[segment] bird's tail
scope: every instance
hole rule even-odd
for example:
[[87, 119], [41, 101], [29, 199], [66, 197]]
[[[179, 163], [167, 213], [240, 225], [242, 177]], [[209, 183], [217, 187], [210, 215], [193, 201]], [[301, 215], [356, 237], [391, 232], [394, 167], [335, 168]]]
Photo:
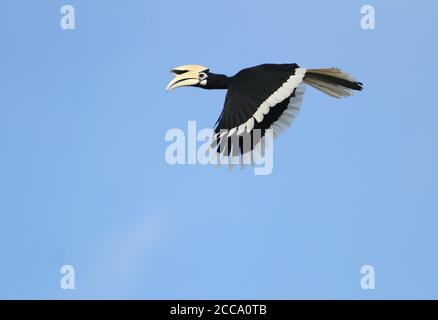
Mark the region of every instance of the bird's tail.
[[351, 96], [354, 90], [362, 91], [362, 83], [358, 82], [348, 74], [343, 72], [339, 69], [335, 68], [330, 68], [326, 69], [308, 69], [304, 78], [304, 82], [325, 93], [331, 96], [336, 98], [340, 98], [344, 97]]

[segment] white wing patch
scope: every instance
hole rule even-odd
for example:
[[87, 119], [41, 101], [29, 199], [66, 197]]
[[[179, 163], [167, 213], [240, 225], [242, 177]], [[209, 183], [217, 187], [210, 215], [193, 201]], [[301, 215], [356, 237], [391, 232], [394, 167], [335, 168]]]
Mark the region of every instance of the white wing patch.
[[[290, 76], [288, 80], [264, 102], [260, 106], [250, 119], [246, 122], [229, 130], [226, 138], [230, 137], [234, 134], [238, 136], [242, 135], [246, 129], [247, 133], [252, 131], [256, 121], [259, 123], [263, 121], [265, 115], [269, 114], [270, 108], [274, 107], [289, 97], [295, 92], [294, 97], [291, 97], [288, 105], [278, 120], [273, 123], [268, 129], [273, 129], [274, 139], [290, 126], [301, 109], [305, 91], [305, 85], [303, 81], [307, 69], [303, 68], [297, 68], [294, 75]], [[261, 150], [262, 146], [265, 142], [265, 137], [263, 137], [254, 147], [254, 149], [241, 155], [240, 161], [245, 161], [246, 158], [253, 159]], [[225, 129], [225, 132], [218, 132], [214, 138], [221, 140], [227, 132]], [[215, 157], [219, 156], [221, 158], [221, 162], [228, 157], [224, 155], [215, 153]], [[212, 147], [218, 146], [218, 142], [213, 142]], [[227, 164], [226, 160], [223, 164]]]
[[265, 101], [261, 104], [257, 110], [253, 115], [246, 123], [242, 124], [235, 128], [239, 128], [234, 131], [235, 127], [229, 130], [234, 132], [237, 130], [238, 134], [238, 135], [244, 132], [245, 126], [248, 133], [253, 129], [254, 125], [254, 120], [259, 123], [263, 121], [265, 115], [269, 114], [270, 108], [274, 107], [292, 95], [295, 89], [297, 89], [303, 81], [304, 77], [306, 73], [307, 69], [303, 68], [297, 68], [294, 75], [291, 75], [287, 81]]
[[279, 119], [272, 124], [270, 128], [274, 130], [274, 138], [280, 134], [291, 125], [294, 120], [298, 114], [301, 108], [304, 96], [305, 90], [305, 86], [303, 82], [295, 89], [295, 96], [291, 98], [286, 110], [282, 114]]

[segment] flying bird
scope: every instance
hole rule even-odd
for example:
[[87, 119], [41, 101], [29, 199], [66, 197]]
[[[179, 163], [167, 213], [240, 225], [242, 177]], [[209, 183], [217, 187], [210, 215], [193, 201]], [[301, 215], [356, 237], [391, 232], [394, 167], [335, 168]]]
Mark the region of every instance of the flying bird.
[[[218, 156], [237, 156], [246, 154], [261, 144], [268, 129], [272, 129], [274, 138], [290, 126], [300, 110], [303, 99], [305, 83], [335, 98], [340, 98], [352, 95], [353, 90], [362, 90], [362, 83], [356, 81], [353, 77], [337, 68], [317, 69], [308, 69], [300, 67], [296, 64], [263, 64], [257, 66], [244, 69], [233, 76], [212, 73], [207, 67], [196, 65], [188, 65], [177, 67], [171, 70], [175, 76], [166, 87], [168, 91], [181, 87], [189, 86], [207, 89], [223, 89], [227, 91], [223, 109], [215, 125], [212, 147], [217, 149]], [[250, 137], [250, 143], [242, 143], [245, 136]]]

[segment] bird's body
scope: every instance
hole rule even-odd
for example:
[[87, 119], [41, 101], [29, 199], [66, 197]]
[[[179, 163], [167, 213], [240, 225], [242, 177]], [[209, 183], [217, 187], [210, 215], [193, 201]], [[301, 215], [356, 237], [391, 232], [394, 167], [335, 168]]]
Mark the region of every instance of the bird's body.
[[[190, 65], [179, 67], [172, 70], [176, 77], [168, 85], [168, 90], [183, 86], [193, 86], [208, 89], [226, 89], [227, 92], [223, 109], [216, 123], [213, 147], [217, 147], [218, 154], [232, 155], [237, 156], [251, 151], [262, 142], [266, 130], [272, 129], [275, 137], [290, 125], [300, 110], [304, 93], [304, 84], [308, 84], [336, 98], [352, 95], [352, 90], [362, 90], [362, 84], [356, 81], [349, 75], [336, 68], [324, 69], [309, 69], [301, 68], [296, 64], [264, 64], [242, 70], [232, 77], [211, 73], [207, 67]], [[251, 142], [247, 144], [242, 143], [246, 135]]]

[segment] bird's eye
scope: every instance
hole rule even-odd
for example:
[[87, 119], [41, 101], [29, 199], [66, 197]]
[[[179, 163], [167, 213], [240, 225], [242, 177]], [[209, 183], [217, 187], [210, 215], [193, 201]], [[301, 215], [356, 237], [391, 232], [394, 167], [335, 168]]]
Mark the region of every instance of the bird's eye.
[[204, 73], [200, 73], [199, 76], [200, 79], [202, 80], [206, 78], [208, 76]]

